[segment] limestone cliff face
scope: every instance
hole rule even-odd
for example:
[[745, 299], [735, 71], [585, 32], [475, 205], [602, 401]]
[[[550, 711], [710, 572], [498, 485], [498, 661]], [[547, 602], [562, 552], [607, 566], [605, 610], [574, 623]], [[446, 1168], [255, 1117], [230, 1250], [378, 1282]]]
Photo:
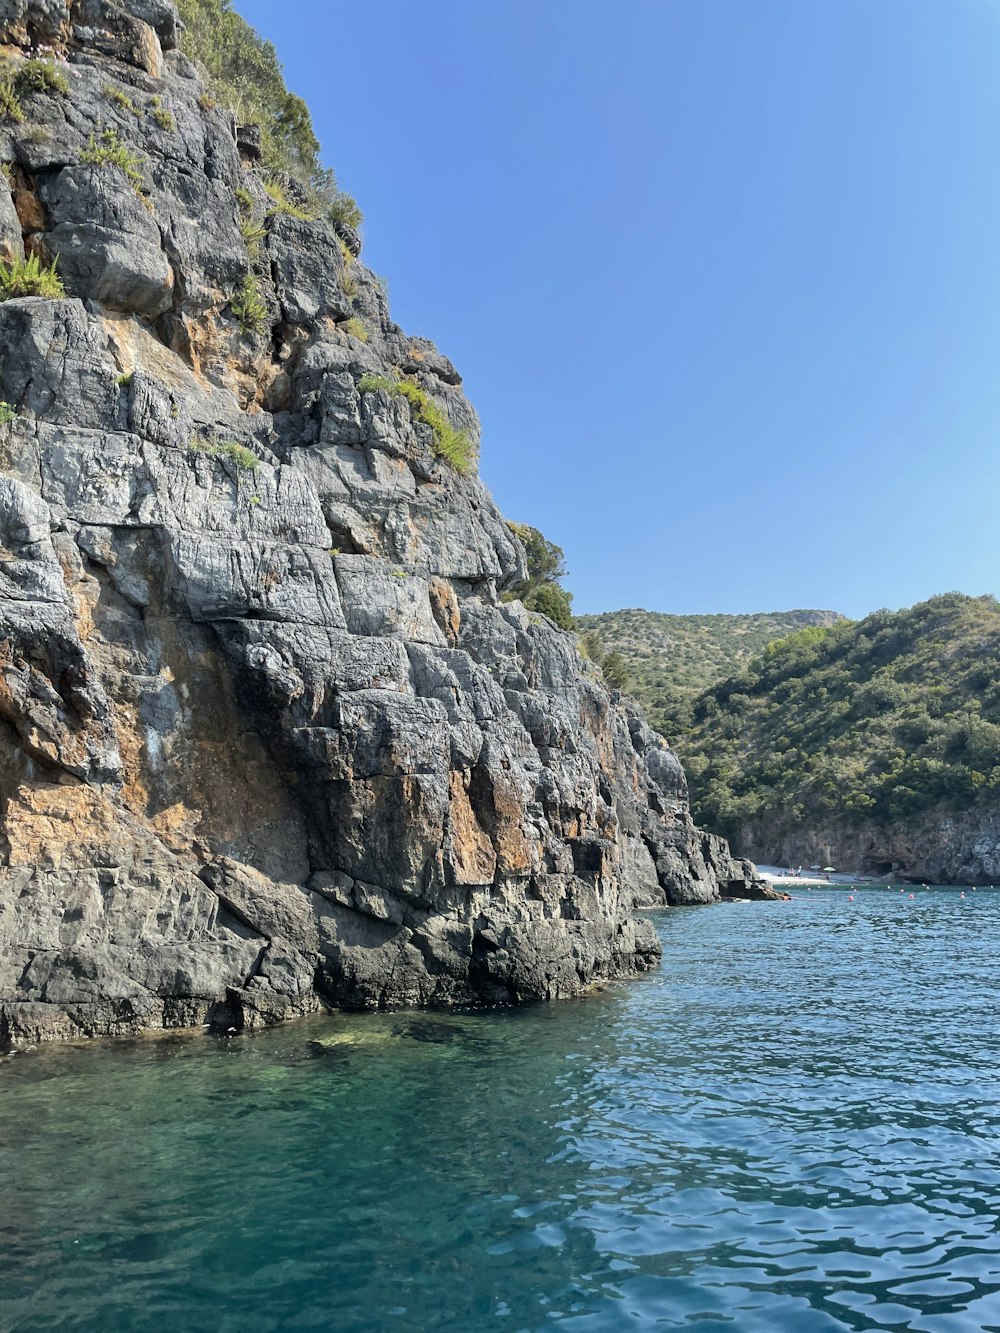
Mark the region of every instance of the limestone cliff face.
[[756, 821], [741, 831], [741, 842], [752, 851], [759, 850], [760, 858], [786, 865], [832, 864], [857, 872], [885, 877], [891, 880], [962, 885], [1000, 883], [1000, 816], [979, 808], [964, 812], [932, 810], [888, 827], [873, 822], [821, 820], [812, 829], [785, 829], [778, 818], [773, 824]]
[[[652, 927], [631, 915], [636, 903], [713, 901], [721, 883], [753, 873], [689, 822], [682, 768], [631, 703], [606, 693], [568, 635], [499, 593], [523, 577], [523, 554], [482, 485], [435, 457], [433, 430], [391, 384], [404, 376], [474, 439], [479, 424], [449, 360], [392, 324], [380, 286], [325, 224], [277, 212], [230, 113], [211, 103], [177, 44], [177, 14], [166, 0], [0, 0], [0, 36], [14, 65], [41, 42], [68, 60], [69, 91], [27, 95], [24, 120], [0, 122], [0, 252], [57, 257], [65, 299], [19, 298], [0, 303], [0, 395], [17, 412], [0, 437], [0, 1041], [200, 1023], [236, 1027], [274, 1022], [327, 1000], [356, 1006], [515, 1001], [572, 994], [593, 980], [647, 968], [658, 952]], [[255, 333], [232, 307], [252, 273], [266, 308]], [[92, 150], [116, 138], [138, 154], [140, 182]], [[239, 223], [249, 209], [266, 233], [249, 250]]]

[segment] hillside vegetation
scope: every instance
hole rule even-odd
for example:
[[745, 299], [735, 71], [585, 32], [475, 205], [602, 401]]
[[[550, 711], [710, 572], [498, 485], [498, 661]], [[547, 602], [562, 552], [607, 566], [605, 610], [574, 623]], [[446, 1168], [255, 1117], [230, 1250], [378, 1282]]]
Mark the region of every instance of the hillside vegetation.
[[691, 785], [692, 807], [700, 821], [746, 848], [751, 826], [754, 841], [773, 844], [790, 833], [831, 820], [869, 826], [906, 825], [926, 815], [993, 807], [1000, 801], [1000, 606], [995, 598], [948, 593], [899, 612], [879, 611], [860, 621], [808, 628], [769, 645], [740, 672], [705, 691], [694, 704], [692, 726], [675, 740]]
[[841, 618], [836, 612], [811, 610], [733, 615], [676, 615], [631, 609], [576, 618], [577, 627], [621, 655], [629, 680], [628, 688], [645, 706], [653, 723], [672, 741], [691, 724], [693, 701], [702, 690], [735, 671], [763, 650], [767, 644], [805, 627], [834, 625]]

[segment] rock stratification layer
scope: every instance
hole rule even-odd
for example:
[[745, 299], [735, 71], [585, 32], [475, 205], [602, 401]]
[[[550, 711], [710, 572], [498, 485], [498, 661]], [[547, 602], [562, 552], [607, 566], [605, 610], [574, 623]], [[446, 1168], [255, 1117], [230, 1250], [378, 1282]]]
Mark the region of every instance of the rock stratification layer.
[[[689, 821], [683, 770], [633, 705], [606, 691], [569, 636], [500, 594], [524, 577], [523, 553], [480, 482], [435, 456], [436, 435], [404, 381], [475, 442], [479, 425], [448, 359], [391, 323], [383, 290], [324, 220], [303, 220], [275, 203], [230, 113], [211, 102], [177, 43], [177, 16], [169, 0], [0, 0], [0, 35], [14, 68], [42, 42], [65, 60], [69, 91], [26, 91], [23, 119], [0, 123], [0, 253], [57, 258], [66, 297], [9, 299], [0, 305], [0, 394], [17, 415], [0, 430], [0, 1042], [211, 1022], [230, 1028], [277, 1021], [327, 1000], [357, 1006], [514, 1001], [571, 994], [594, 980], [647, 968], [659, 952], [651, 925], [631, 915], [636, 904], [704, 902], [752, 870]], [[248, 290], [263, 308], [247, 316]]]

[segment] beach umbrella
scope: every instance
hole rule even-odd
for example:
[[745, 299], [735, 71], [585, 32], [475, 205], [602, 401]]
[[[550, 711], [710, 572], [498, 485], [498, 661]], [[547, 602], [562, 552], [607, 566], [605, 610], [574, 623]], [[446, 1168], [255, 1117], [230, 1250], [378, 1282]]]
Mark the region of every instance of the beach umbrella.
[[825, 873], [831, 872], [835, 872], [835, 867], [831, 866], [827, 866], [822, 868]]
[[811, 870], [817, 871], [821, 869], [822, 868], [818, 865], [813, 865], [808, 868]]

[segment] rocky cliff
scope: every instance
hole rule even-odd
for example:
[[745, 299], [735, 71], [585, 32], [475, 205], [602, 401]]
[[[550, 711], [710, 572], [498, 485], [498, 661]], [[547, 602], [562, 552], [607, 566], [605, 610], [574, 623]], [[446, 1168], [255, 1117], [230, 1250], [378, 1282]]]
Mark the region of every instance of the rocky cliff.
[[898, 883], [905, 882], [964, 885], [973, 884], [1000, 884], [1000, 815], [980, 809], [957, 812], [933, 808], [918, 819], [911, 819], [886, 826], [862, 820], [817, 820], [814, 828], [786, 827], [780, 820], [753, 822], [738, 834], [746, 847], [759, 850], [762, 864], [766, 858], [782, 865], [834, 864], [852, 873], [858, 872]]
[[55, 266], [65, 294], [13, 297], [0, 310], [0, 512], [0, 1042], [204, 1023], [232, 1028], [275, 1022], [326, 1001], [354, 1006], [513, 1001], [569, 995], [594, 980], [648, 968], [659, 952], [652, 927], [631, 914], [636, 904], [710, 902], [724, 883], [754, 873], [689, 821], [682, 767], [630, 702], [606, 692], [568, 634], [499, 594], [524, 577], [523, 553], [479, 480], [449, 463], [448, 440], [477, 445], [479, 426], [454, 366], [427, 341], [406, 337], [390, 319], [383, 290], [328, 221], [308, 219], [260, 172], [254, 137], [209, 97], [178, 45], [178, 16], [168, 0], [0, 0], [8, 99], [0, 98], [0, 250], [16, 272], [26, 255]]

